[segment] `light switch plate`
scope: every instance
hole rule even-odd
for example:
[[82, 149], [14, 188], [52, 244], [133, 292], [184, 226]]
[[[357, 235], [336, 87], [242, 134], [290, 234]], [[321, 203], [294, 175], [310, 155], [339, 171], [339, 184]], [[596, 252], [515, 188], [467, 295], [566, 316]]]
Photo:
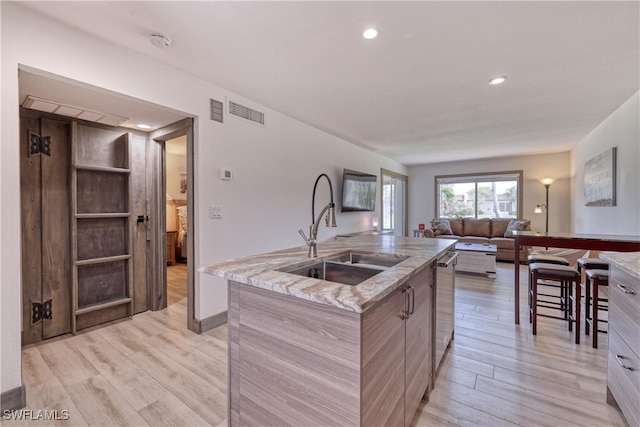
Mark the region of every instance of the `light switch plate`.
[[212, 206], [214, 205], [210, 206], [210, 218], [213, 219], [222, 219], [222, 210], [221, 206]]

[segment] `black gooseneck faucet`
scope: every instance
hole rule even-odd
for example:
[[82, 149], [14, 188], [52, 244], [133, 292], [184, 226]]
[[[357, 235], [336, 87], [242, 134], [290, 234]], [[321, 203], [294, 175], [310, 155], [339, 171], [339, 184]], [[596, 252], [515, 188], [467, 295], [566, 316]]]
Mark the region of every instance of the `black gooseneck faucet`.
[[[317, 238], [318, 226], [321, 218], [327, 211], [326, 225], [332, 227], [336, 227], [335, 207], [332, 184], [330, 178], [324, 173], [317, 177], [314, 185], [312, 199], [312, 223], [310, 227], [310, 235], [308, 239], [300, 228], [299, 232], [309, 248], [308, 257], [317, 257]], [[328, 182], [330, 190], [330, 196], [331, 198], [330, 203], [325, 206], [316, 219], [315, 216], [315, 196], [318, 183], [322, 177], [326, 178]]]

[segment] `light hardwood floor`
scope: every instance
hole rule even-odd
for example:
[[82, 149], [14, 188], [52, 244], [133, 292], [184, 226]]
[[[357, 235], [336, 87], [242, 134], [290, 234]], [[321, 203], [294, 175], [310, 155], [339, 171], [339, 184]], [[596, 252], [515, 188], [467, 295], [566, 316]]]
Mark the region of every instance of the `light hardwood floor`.
[[167, 266], [167, 306], [170, 306], [181, 301], [182, 300], [187, 297], [187, 264], [183, 262], [180, 262], [173, 266]]
[[[563, 322], [551, 319], [540, 319], [538, 337], [532, 335], [526, 311], [526, 292], [521, 292], [522, 321], [519, 326], [513, 323], [513, 265], [498, 263], [496, 279], [464, 274], [457, 274], [455, 339], [446, 357], [429, 402], [422, 402], [412, 424], [416, 426], [572, 426], [624, 426], [618, 410], [606, 404], [606, 335], [600, 335], [600, 349], [592, 349], [589, 340], [583, 335], [581, 345], [575, 345]], [[227, 327], [222, 326], [201, 335], [186, 330], [186, 298], [159, 312], [146, 312], [129, 319], [79, 333], [75, 336], [66, 336], [23, 348], [23, 379], [27, 389], [27, 410], [52, 409], [69, 411], [69, 421], [47, 422], [2, 421], [2, 425], [38, 425], [163, 426], [226, 425]], [[526, 270], [523, 266], [521, 283], [526, 287]]]

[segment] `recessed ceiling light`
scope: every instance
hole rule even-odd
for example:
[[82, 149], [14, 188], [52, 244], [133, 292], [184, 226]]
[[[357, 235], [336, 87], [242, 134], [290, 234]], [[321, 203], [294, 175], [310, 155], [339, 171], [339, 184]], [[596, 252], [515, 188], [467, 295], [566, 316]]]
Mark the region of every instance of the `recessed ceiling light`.
[[503, 83], [507, 80], [507, 77], [505, 76], [501, 76], [493, 78], [489, 81], [489, 85], [499, 85]]
[[146, 124], [137, 124], [137, 127], [141, 129], [151, 129], [151, 126]]
[[362, 36], [366, 39], [372, 39], [376, 38], [379, 34], [379, 32], [377, 29], [373, 28], [367, 28], [362, 34]]

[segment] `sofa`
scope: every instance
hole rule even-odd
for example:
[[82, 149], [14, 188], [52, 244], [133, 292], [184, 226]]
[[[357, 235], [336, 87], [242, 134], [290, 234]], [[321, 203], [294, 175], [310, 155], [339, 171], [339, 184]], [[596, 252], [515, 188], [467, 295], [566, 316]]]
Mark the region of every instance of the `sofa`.
[[[439, 218], [431, 221], [431, 227], [425, 229], [424, 236], [428, 238], [443, 238], [456, 239], [460, 242], [466, 243], [491, 244], [497, 247], [496, 260], [514, 262], [514, 253], [515, 239], [511, 236], [513, 230], [530, 231], [530, 220], [503, 218], [485, 218], [481, 219], [471, 218]], [[526, 262], [530, 247], [522, 247], [519, 253], [520, 262]]]

